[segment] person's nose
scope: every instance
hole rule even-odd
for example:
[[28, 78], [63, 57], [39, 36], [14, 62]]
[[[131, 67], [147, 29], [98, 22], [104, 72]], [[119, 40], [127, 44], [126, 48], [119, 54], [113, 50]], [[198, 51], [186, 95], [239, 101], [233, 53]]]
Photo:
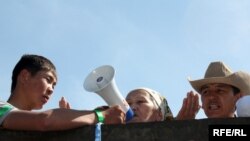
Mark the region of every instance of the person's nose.
[[48, 88], [48, 95], [52, 95], [52, 94], [54, 90], [54, 88], [51, 84]]
[[135, 111], [137, 106], [135, 105], [137, 104], [131, 103], [130, 106], [133, 111]]
[[206, 96], [210, 99], [212, 99], [216, 98], [216, 94], [217, 95], [215, 91], [209, 91], [209, 94]]

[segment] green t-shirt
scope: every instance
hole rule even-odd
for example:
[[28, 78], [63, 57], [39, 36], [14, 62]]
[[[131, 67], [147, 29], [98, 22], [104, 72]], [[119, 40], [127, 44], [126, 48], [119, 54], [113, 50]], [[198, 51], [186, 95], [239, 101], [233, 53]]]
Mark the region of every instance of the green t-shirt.
[[5, 118], [10, 112], [11, 111], [15, 109], [11, 104], [1, 101], [0, 102], [0, 125], [2, 125], [2, 123]]

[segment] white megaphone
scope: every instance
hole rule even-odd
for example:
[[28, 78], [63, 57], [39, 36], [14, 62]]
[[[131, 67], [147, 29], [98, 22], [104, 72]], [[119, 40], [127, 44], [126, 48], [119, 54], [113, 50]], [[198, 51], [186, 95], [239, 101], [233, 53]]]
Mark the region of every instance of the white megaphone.
[[84, 89], [90, 92], [94, 92], [101, 96], [107, 103], [109, 106], [116, 105], [120, 105], [123, 110], [126, 114], [126, 121], [128, 121], [133, 118], [134, 114], [132, 110], [125, 99], [123, 97], [118, 89], [114, 79], [115, 71], [113, 67], [108, 65], [104, 65], [104, 66], [99, 67], [92, 71], [86, 78], [84, 82]]

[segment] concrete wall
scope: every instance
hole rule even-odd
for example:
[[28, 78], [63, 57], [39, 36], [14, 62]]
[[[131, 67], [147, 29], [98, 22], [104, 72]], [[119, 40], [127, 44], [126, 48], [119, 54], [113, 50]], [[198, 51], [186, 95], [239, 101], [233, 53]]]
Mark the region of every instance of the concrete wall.
[[[208, 141], [208, 126], [215, 124], [239, 124], [250, 125], [250, 118], [234, 118], [230, 119], [204, 119], [196, 120], [174, 121], [161, 122], [143, 123], [138, 123], [123, 125], [102, 125], [102, 141]], [[14, 131], [3, 129], [0, 130], [0, 141], [62, 141], [95, 141], [95, 126], [83, 126], [83, 127], [70, 130], [60, 131], [45, 132], [23, 131]]]

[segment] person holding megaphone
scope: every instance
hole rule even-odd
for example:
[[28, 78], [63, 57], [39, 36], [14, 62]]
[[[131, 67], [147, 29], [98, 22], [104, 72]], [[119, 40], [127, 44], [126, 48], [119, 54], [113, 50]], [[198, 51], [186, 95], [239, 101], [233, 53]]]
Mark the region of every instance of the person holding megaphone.
[[[115, 82], [114, 75], [115, 77], [115, 70], [112, 66], [108, 65], [103, 65], [93, 70], [86, 78], [84, 82], [84, 87], [87, 91], [96, 93], [104, 99], [109, 106], [120, 105], [126, 115], [126, 123], [141, 122], [162, 121], [166, 120], [170, 120], [174, 119], [171, 111], [168, 105], [167, 100], [156, 91], [149, 88], [144, 88], [144, 87], [132, 90], [128, 94], [126, 100], [122, 96]], [[186, 107], [181, 109], [176, 119], [179, 120], [186, 119], [191, 116], [182, 111], [186, 110]], [[67, 108], [69, 104], [63, 98], [59, 105], [65, 105], [60, 107]], [[193, 99], [194, 97], [191, 93], [188, 99]], [[98, 107], [101, 109], [105, 109], [105, 107]]]
[[127, 123], [144, 122], [150, 122], [159, 121], [174, 120], [173, 115], [165, 97], [164, 97], [158, 92], [149, 88], [142, 87], [133, 90], [129, 92], [126, 98], [126, 99], [128, 103], [132, 109], [134, 113], [134, 117]]
[[[164, 97], [158, 92], [152, 89], [144, 87], [140, 87], [132, 90], [127, 94], [126, 101], [133, 111], [134, 115], [131, 119], [127, 121], [127, 123], [144, 122], [148, 122], [161, 121], [174, 120], [173, 115], [165, 97]], [[65, 98], [62, 98], [59, 103], [60, 108], [68, 108], [69, 103], [67, 102]], [[96, 108], [96, 109], [103, 110], [109, 108], [109, 106], [101, 106]]]
[[[120, 106], [114, 106], [103, 111], [85, 110], [64, 109], [60, 108], [51, 109], [44, 111], [34, 112], [31, 110], [38, 109], [42, 109], [43, 105], [47, 103], [52, 95], [55, 86], [57, 82], [57, 76], [56, 69], [53, 63], [48, 59], [42, 56], [33, 54], [24, 54], [14, 68], [12, 74], [11, 94], [8, 102], [0, 101], [0, 128], [3, 128], [17, 130], [31, 130], [42, 131], [63, 130], [75, 128], [80, 127], [84, 125], [93, 125], [99, 122], [103, 119], [105, 124], [113, 124], [124, 123], [125, 118], [125, 114]], [[97, 114], [101, 115], [103, 116], [98, 116]]]

